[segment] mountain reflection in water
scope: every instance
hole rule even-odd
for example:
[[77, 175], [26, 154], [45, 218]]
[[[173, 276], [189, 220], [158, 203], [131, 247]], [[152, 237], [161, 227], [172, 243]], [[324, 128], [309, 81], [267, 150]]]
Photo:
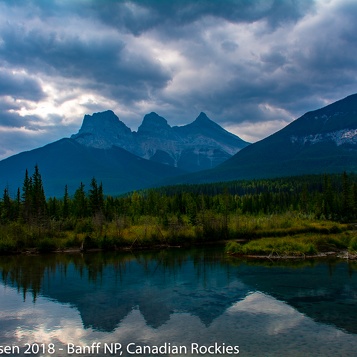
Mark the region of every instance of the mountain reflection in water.
[[36, 299], [39, 294], [62, 303], [74, 306], [79, 310], [85, 327], [92, 327], [99, 330], [111, 331], [136, 307], [141, 311], [148, 325], [156, 328], [168, 321], [172, 312], [183, 312], [198, 316], [204, 324], [208, 325], [234, 303], [243, 298], [249, 293], [248, 288], [230, 276], [230, 266], [219, 263], [214, 255], [207, 256], [198, 251], [183, 253], [179, 251], [166, 250], [156, 253], [126, 254], [114, 254], [58, 255], [34, 257], [9, 257], [6, 265], [1, 263], [3, 281], [22, 290], [24, 297]]
[[[11, 341], [11, 330], [18, 339], [37, 337], [41, 339], [57, 340], [64, 344], [75, 337], [79, 341], [98, 339], [131, 343], [134, 337], [142, 343], [158, 344], [170, 341], [183, 345], [192, 341], [204, 344], [218, 342], [243, 345], [242, 355], [253, 355], [258, 353], [256, 349], [263, 344], [272, 355], [276, 355], [282, 348], [295, 350], [295, 356], [301, 355], [321, 342], [317, 356], [324, 350], [339, 352], [344, 357], [357, 348], [356, 322], [357, 266], [343, 262], [300, 262], [290, 266], [266, 263], [252, 263], [226, 257], [219, 248], [195, 250], [166, 250], [158, 252], [126, 253], [60, 254], [56, 255], [0, 257], [0, 264], [4, 292], [0, 297], [2, 312], [0, 319], [1, 332], [6, 325], [7, 334], [1, 338]], [[24, 303], [13, 302], [20, 296]], [[19, 316], [24, 316], [24, 321], [19, 321]], [[75, 310], [79, 312], [80, 320], [76, 315]], [[17, 314], [10, 315], [15, 308]], [[56, 315], [60, 306], [62, 311]]]

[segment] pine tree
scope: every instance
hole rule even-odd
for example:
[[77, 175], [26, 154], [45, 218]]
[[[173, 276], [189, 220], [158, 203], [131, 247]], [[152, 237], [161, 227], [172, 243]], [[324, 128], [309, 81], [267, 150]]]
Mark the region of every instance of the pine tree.
[[82, 218], [87, 216], [88, 212], [88, 207], [86, 195], [84, 189], [85, 185], [81, 182], [79, 187], [75, 192], [73, 200], [73, 211], [74, 215], [78, 218]]
[[33, 210], [32, 210], [35, 220], [39, 220], [45, 217], [47, 208], [46, 205], [46, 199], [43, 186], [41, 175], [39, 171], [38, 165], [36, 164], [34, 173], [32, 177], [32, 193], [31, 191], [32, 197], [32, 204]]
[[26, 168], [24, 181], [22, 189], [22, 208], [23, 218], [25, 222], [29, 223], [32, 219], [32, 180], [29, 176], [28, 174], [28, 170]]
[[323, 212], [325, 215], [328, 219], [334, 210], [334, 198], [331, 180], [330, 176], [325, 175], [324, 178], [323, 195], [324, 205], [323, 209], [324, 208]]
[[1, 220], [4, 222], [7, 222], [11, 220], [12, 218], [12, 202], [9, 195], [8, 188], [5, 188], [4, 190], [2, 204], [1, 216]]
[[69, 202], [68, 187], [69, 186], [65, 185], [65, 189], [63, 201], [62, 217], [64, 218], [68, 218], [69, 214]]
[[104, 207], [104, 198], [103, 187], [102, 182], [101, 182], [98, 188], [98, 207], [100, 211], [103, 211]]
[[21, 211], [21, 192], [19, 187], [18, 186], [17, 192], [15, 204], [15, 219], [19, 219]]
[[56, 197], [51, 197], [48, 199], [47, 206], [47, 212], [48, 216], [52, 219], [59, 219], [60, 213], [59, 215], [60, 208], [59, 210], [60, 205]]
[[98, 187], [96, 179], [93, 177], [90, 184], [89, 199], [89, 203], [92, 215], [94, 215], [97, 211], [99, 203], [98, 200]]
[[355, 207], [354, 206], [354, 198], [353, 185], [350, 184], [350, 181], [348, 176], [346, 172], [344, 172], [342, 178], [342, 203], [341, 214], [342, 218], [347, 219], [347, 220], [352, 219]]

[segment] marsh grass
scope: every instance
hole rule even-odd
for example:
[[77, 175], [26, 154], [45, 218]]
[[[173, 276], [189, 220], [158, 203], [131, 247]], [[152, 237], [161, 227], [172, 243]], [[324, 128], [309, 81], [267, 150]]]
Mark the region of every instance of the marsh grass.
[[357, 235], [355, 236], [350, 240], [349, 244], [348, 249], [350, 253], [357, 254]]
[[357, 238], [355, 234], [348, 232], [337, 234], [332, 234], [328, 235], [324, 234], [315, 234], [311, 233], [307, 234], [292, 236], [268, 238], [262, 238], [250, 241], [244, 244], [232, 241], [226, 244], [226, 252], [228, 253], [240, 255], [258, 255], [269, 256], [273, 255], [286, 256], [297, 256], [316, 255], [317, 253], [334, 252], [338, 252], [342, 250], [347, 250], [351, 251], [357, 248]]
[[[207, 211], [194, 220], [188, 216], [167, 215], [163, 221], [160, 217], [147, 216], [139, 216], [133, 221], [124, 216], [117, 217], [110, 221], [104, 221], [97, 217], [74, 220], [70, 219], [60, 222], [54, 220], [42, 225], [30, 225], [16, 222], [0, 225], [0, 254], [23, 251], [29, 249], [36, 249], [41, 252], [69, 249], [95, 249], [112, 250], [126, 248], [132, 249], [159, 246], [187, 246], [209, 242], [240, 239], [253, 241], [243, 246], [245, 250], [250, 247], [252, 254], [269, 254], [274, 250], [279, 254], [309, 254], [313, 252], [348, 248], [352, 251], [357, 251], [357, 241], [344, 234], [349, 229], [348, 225], [325, 220], [319, 220], [293, 212], [271, 215], [246, 215], [239, 214], [222, 215]], [[264, 246], [256, 240], [260, 238], [269, 238]]]
[[244, 238], [279, 237], [283, 237], [289, 235], [295, 235], [303, 233], [319, 233], [324, 234], [339, 233], [344, 231], [349, 228], [346, 225], [331, 221], [325, 220], [316, 220], [309, 216], [287, 212], [289, 213], [282, 214], [254, 216], [245, 215], [239, 216], [231, 216], [229, 223], [230, 238]]

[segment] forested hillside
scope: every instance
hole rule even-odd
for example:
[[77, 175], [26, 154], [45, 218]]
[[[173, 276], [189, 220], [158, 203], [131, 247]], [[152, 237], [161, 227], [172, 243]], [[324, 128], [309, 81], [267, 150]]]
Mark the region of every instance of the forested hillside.
[[259, 224], [255, 223], [256, 230], [252, 222], [263, 216], [267, 224], [276, 229], [274, 234], [280, 235], [287, 232], [278, 230], [285, 227], [295, 232], [316, 231], [306, 220], [344, 222], [355, 222], [357, 213], [357, 175], [351, 174], [305, 176], [266, 180], [237, 181], [214, 184], [174, 186], [135, 192], [119, 197], [105, 196], [105, 187], [94, 178], [87, 189], [81, 182], [73, 196], [69, 197], [67, 187], [64, 187], [62, 199], [52, 197], [46, 198], [39, 168], [36, 166], [32, 176], [26, 171], [23, 186], [18, 189], [16, 197], [11, 197], [5, 187], [0, 204], [0, 247], [2, 251], [20, 250], [26, 247], [37, 247], [40, 241], [44, 250], [49, 249], [83, 246], [85, 240], [96, 240], [95, 247], [117, 247], [135, 244], [144, 245], [153, 243], [174, 244], [184, 244], [192, 242], [264, 235], [259, 229]]

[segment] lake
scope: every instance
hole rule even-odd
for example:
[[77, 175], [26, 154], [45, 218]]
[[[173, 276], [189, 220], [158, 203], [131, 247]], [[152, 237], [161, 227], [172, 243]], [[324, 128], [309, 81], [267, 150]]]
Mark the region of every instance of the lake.
[[0, 257], [0, 355], [75, 356], [103, 356], [107, 355], [140, 356], [258, 356], [357, 356], [357, 263], [333, 260], [282, 262], [267, 262], [248, 261], [227, 256], [220, 246], [198, 249], [174, 249], [150, 252], [116, 253], [58, 254], [34, 256], [14, 256]]

